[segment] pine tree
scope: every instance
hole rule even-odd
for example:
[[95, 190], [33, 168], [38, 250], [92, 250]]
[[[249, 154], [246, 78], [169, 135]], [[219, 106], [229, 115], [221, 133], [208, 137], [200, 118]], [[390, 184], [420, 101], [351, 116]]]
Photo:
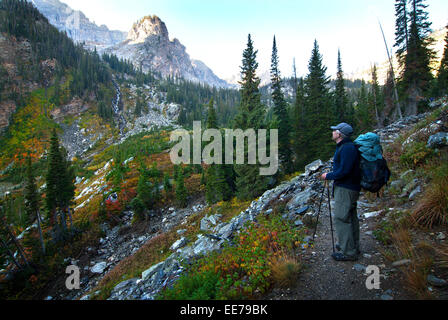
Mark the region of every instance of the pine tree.
[[373, 65], [372, 70], [372, 84], [370, 94], [370, 98], [371, 96], [369, 103], [372, 107], [373, 111], [375, 115], [376, 125], [377, 128], [382, 128], [384, 119], [383, 108], [384, 108], [383, 99], [378, 81], [377, 74], [377, 70], [376, 65]]
[[429, 35], [431, 32], [430, 26], [431, 24], [428, 20], [428, 14], [425, 10], [427, 6], [422, 2], [425, 0], [409, 0], [412, 6], [412, 10], [410, 14], [410, 20], [409, 37], [407, 51], [404, 61], [404, 68], [402, 78], [402, 85], [407, 97], [406, 115], [415, 115], [418, 111], [418, 104], [420, 100], [428, 91], [429, 85], [433, 78], [431, 72], [430, 63], [434, 56], [434, 51], [428, 47], [435, 41]]
[[168, 173], [165, 173], [164, 176], [164, 184], [163, 184], [165, 192], [168, 193], [172, 191], [172, 186], [170, 181], [170, 177]]
[[[231, 190], [229, 185], [227, 182], [225, 164], [220, 164], [212, 163], [208, 168], [206, 174], [204, 178], [206, 187], [206, 201], [210, 204], [215, 203], [222, 200], [226, 200], [230, 198]], [[209, 103], [208, 107], [207, 124], [207, 129], [218, 129], [218, 127], [215, 110], [214, 109], [214, 102], [213, 97]]]
[[[261, 102], [261, 96], [259, 90], [260, 79], [256, 75], [258, 64], [256, 60], [256, 56], [258, 51], [254, 49], [252, 40], [249, 33], [246, 49], [243, 52], [243, 59], [242, 59], [240, 88], [241, 101], [239, 109], [234, 121], [234, 128], [245, 130], [250, 128], [256, 130], [265, 128], [264, 117], [265, 119], [265, 108]], [[267, 182], [266, 177], [259, 174], [260, 165], [239, 164], [235, 164], [234, 168], [236, 176], [235, 182], [237, 193], [237, 198], [246, 200], [254, 198], [260, 195], [266, 188]], [[244, 159], [247, 160], [248, 149], [246, 144], [244, 154]]]
[[[447, 31], [445, 38], [445, 45], [443, 54], [438, 71], [437, 78], [437, 95], [439, 96], [443, 96], [448, 94], [448, 33]], [[448, 32], [448, 26], [447, 24], [446, 29]]]
[[329, 91], [329, 78], [326, 74], [327, 69], [323, 64], [317, 41], [315, 40], [310, 60], [308, 66], [309, 72], [305, 79], [304, 88], [305, 93], [303, 126], [300, 134], [303, 136], [302, 150], [306, 150], [306, 155], [303, 163], [299, 163], [301, 167], [307, 164], [306, 162], [315, 160], [321, 158], [329, 158], [334, 151], [334, 145], [331, 139], [331, 133], [330, 128], [336, 121]]
[[151, 209], [154, 203], [153, 188], [153, 186], [150, 180], [150, 174], [149, 170], [145, 167], [144, 167], [140, 169], [140, 174], [137, 186], [137, 196], [141, 201], [147, 209]]
[[295, 159], [295, 169], [300, 171], [300, 167], [305, 161], [305, 154], [302, 148], [305, 143], [303, 134], [304, 122], [304, 103], [305, 97], [304, 86], [304, 82], [303, 78], [299, 78], [297, 86], [293, 110], [293, 144]]
[[335, 108], [335, 113], [336, 119], [338, 123], [343, 122], [351, 123], [352, 119], [350, 117], [350, 113], [348, 109], [348, 100], [346, 92], [342, 68], [342, 64], [341, 59], [340, 52], [338, 49], [337, 73], [334, 96], [335, 100], [334, 102]]
[[34, 176], [32, 168], [31, 159], [28, 155], [27, 162], [27, 177], [25, 189], [25, 201], [26, 211], [28, 216], [32, 222], [35, 218], [37, 221], [37, 225], [41, 247], [43, 255], [45, 255], [45, 247], [42, 230], [42, 225], [40, 213], [40, 196], [36, 185]]
[[184, 180], [184, 175], [182, 171], [183, 170], [179, 170], [176, 181], [176, 188], [175, 193], [176, 191], [176, 198], [177, 202], [180, 207], [186, 207], [187, 203], [187, 191], [185, 187]]
[[61, 154], [59, 148], [59, 141], [55, 130], [54, 128], [50, 142], [50, 149], [48, 157], [48, 169], [46, 177], [46, 195], [45, 199], [46, 205], [47, 210], [50, 216], [49, 218], [50, 224], [53, 229], [53, 238], [59, 234], [58, 211], [57, 211], [61, 206], [59, 192], [60, 176], [63, 172], [63, 163]]
[[396, 53], [397, 55], [400, 67], [403, 67], [404, 63], [404, 57], [406, 53], [408, 46], [409, 33], [408, 30], [408, 22], [409, 20], [408, 15], [407, 4], [408, 0], [395, 0], [395, 14], [396, 18], [395, 25], [395, 40], [394, 47], [397, 47]]
[[357, 95], [356, 117], [357, 121], [357, 126], [360, 132], [365, 132], [370, 130], [374, 118], [372, 112], [372, 108], [369, 107], [369, 95], [368, 90], [366, 84], [364, 80], [362, 80], [360, 89]]
[[278, 135], [279, 143], [278, 147], [279, 151], [279, 160], [280, 166], [286, 174], [293, 171], [292, 160], [292, 151], [290, 138], [291, 128], [288, 116], [287, 105], [282, 89], [282, 82], [278, 65], [279, 63], [278, 54], [275, 35], [274, 35], [271, 62], [271, 79], [272, 97], [274, 105], [274, 115], [276, 116], [278, 123]]
[[208, 105], [207, 125], [207, 129], [214, 128], [218, 128], [218, 126], [216, 114], [214, 107], [214, 102], [213, 98], [211, 98]]
[[66, 213], [68, 213], [71, 219], [70, 209], [69, 209], [75, 191], [74, 178], [74, 173], [73, 169], [70, 165], [70, 162], [66, 160], [65, 150], [59, 146], [59, 142], [55, 128], [52, 133], [50, 144], [50, 149], [48, 157], [48, 168], [46, 178], [46, 207], [50, 217], [50, 224], [53, 228], [53, 236], [57, 238], [61, 236], [65, 237], [65, 234], [61, 234], [61, 226], [64, 233], [67, 231], [66, 218]]

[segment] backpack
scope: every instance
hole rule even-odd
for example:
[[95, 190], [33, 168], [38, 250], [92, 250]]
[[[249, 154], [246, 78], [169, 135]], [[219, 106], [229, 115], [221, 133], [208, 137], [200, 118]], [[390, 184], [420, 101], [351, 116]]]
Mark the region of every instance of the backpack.
[[354, 142], [354, 143], [357, 148], [360, 155], [361, 186], [364, 190], [375, 193], [378, 193], [381, 188], [386, 185], [390, 177], [391, 173], [387, 165], [387, 162], [382, 155], [382, 149], [379, 136], [371, 132], [359, 136]]

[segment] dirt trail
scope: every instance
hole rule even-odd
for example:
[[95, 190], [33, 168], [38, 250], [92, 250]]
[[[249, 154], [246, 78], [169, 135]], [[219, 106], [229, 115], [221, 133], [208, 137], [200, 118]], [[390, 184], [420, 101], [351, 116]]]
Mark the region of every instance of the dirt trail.
[[[333, 251], [330, 227], [330, 221], [327, 201], [323, 202], [314, 245], [300, 255], [305, 266], [295, 287], [287, 289], [274, 288], [265, 298], [275, 300], [392, 300], [413, 299], [404, 290], [400, 281], [400, 272], [391, 266], [390, 262], [386, 261], [378, 251], [381, 246], [371, 233], [376, 225], [375, 218], [364, 218], [363, 213], [375, 210], [361, 205], [368, 202], [362, 195], [358, 204], [358, 216], [360, 216], [360, 242], [361, 252], [358, 261], [342, 262], [335, 261], [331, 256]], [[365, 266], [374, 265], [379, 266], [380, 274], [380, 289], [367, 289], [366, 282], [369, 275], [365, 273]], [[334, 232], [335, 243], [337, 243], [337, 236]], [[334, 204], [332, 200], [331, 205], [333, 213]]]

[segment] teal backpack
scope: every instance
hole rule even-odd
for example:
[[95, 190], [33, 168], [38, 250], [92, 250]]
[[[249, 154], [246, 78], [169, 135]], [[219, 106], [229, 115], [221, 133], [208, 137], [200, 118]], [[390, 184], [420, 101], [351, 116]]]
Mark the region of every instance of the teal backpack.
[[378, 193], [381, 188], [386, 185], [390, 177], [391, 173], [387, 165], [387, 163], [382, 154], [382, 148], [380, 142], [380, 138], [376, 133], [369, 132], [361, 135], [353, 142], [358, 149], [360, 156], [361, 186], [364, 190], [375, 193]]

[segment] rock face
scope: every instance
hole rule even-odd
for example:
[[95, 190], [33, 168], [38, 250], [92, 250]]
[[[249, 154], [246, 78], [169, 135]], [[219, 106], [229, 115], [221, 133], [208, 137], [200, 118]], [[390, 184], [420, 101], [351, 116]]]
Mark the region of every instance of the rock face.
[[198, 60], [191, 60], [184, 47], [177, 38], [170, 41], [167, 26], [158, 16], [145, 16], [136, 22], [128, 33], [116, 30], [110, 30], [104, 25], [98, 26], [92, 22], [80, 11], [74, 10], [58, 0], [30, 0], [36, 7], [49, 21], [53, 25], [61, 31], [65, 31], [70, 38], [79, 43], [84, 42], [86, 48], [92, 50], [96, 49], [100, 54], [104, 52], [113, 53], [120, 58], [129, 59], [136, 68], [142, 68], [144, 72], [155, 71], [163, 76], [182, 77], [187, 80], [211, 85], [217, 87], [231, 87], [227, 82], [219, 78], [202, 62]]
[[112, 53], [121, 58], [130, 60], [137, 69], [141, 67], [144, 72], [155, 71], [160, 72], [162, 76], [181, 77], [187, 80], [204, 83], [218, 87], [227, 87], [229, 86], [225, 81], [218, 78], [203, 62], [196, 60], [191, 60], [184, 47], [177, 38], [170, 41], [167, 27], [159, 17], [155, 16], [146, 16], [135, 22], [128, 34], [126, 40], [105, 50], [105, 52]]
[[18, 39], [4, 34], [0, 34], [0, 94], [2, 98], [0, 100], [0, 133], [9, 125], [10, 117], [15, 111], [17, 107], [16, 105], [14, 96], [21, 94], [25, 94], [32, 91], [38, 87], [38, 84], [33, 80], [29, 79], [21, 70], [23, 65], [30, 64], [32, 55], [31, 44], [26, 40]]
[[76, 42], [85, 42], [85, 46], [90, 49], [97, 47], [97, 50], [116, 44], [122, 41], [126, 38], [126, 32], [114, 30], [109, 30], [105, 25], [99, 26], [92, 22], [80, 11], [75, 11], [65, 4], [57, 0], [33, 0], [31, 1], [36, 7], [49, 21], [53, 25], [61, 31], [66, 31], [68, 36]]

